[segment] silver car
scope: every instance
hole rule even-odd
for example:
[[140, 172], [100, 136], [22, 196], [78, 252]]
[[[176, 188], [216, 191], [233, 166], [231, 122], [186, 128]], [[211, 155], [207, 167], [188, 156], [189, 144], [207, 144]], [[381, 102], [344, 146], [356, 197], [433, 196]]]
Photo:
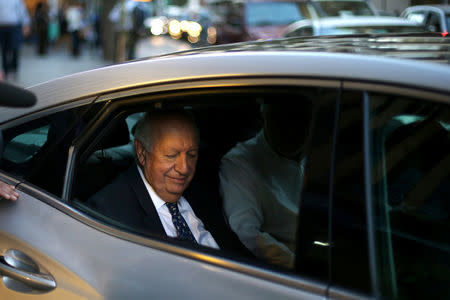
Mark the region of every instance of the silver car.
[[[450, 39], [431, 34], [362, 37], [296, 38], [212, 47], [124, 63], [68, 76], [30, 87], [39, 100], [33, 108], [0, 108], [0, 179], [16, 186], [20, 196], [16, 202], [0, 200], [0, 294], [2, 299], [219, 299], [376, 299], [449, 298], [450, 259], [450, 159]], [[211, 218], [225, 218], [220, 211], [223, 201], [218, 174], [222, 157], [237, 144], [253, 138], [262, 131], [261, 106], [267, 104], [274, 106], [290, 126], [277, 137], [288, 144], [303, 135], [304, 177], [284, 188], [300, 190], [291, 211], [295, 214], [294, 265], [282, 267], [256, 255], [184, 244], [101, 213], [89, 206], [87, 200], [134, 163], [132, 144], [134, 125], [143, 113], [168, 109], [187, 109], [195, 116], [200, 132], [200, 151], [196, 174], [185, 196], [202, 201]], [[267, 169], [266, 176], [256, 177], [255, 189], [262, 188], [282, 175]], [[271, 234], [261, 227], [254, 229], [282, 244], [280, 236], [289, 228], [281, 227]], [[261, 219], [279, 212], [269, 205], [262, 207]], [[294, 105], [303, 107], [308, 114], [303, 118], [290, 108]]]
[[298, 21], [293, 23], [286, 28], [283, 33], [283, 37], [308, 36], [331, 35], [360, 34], [376, 34], [399, 33], [426, 32], [428, 31], [424, 27], [413, 21], [407, 20], [402, 18], [385, 16], [368, 17], [362, 16], [355, 17], [343, 18], [334, 17], [314, 19], [307, 19]]
[[436, 32], [448, 33], [450, 30], [450, 5], [420, 5], [412, 6], [407, 8], [402, 12], [400, 16], [405, 18], [416, 22], [427, 28], [429, 31]]

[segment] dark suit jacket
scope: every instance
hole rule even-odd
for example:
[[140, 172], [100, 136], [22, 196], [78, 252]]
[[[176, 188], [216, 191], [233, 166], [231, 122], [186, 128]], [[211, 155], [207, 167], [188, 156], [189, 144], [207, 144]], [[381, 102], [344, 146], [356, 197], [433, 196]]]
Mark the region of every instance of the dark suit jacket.
[[[155, 208], [152, 200], [141, 178], [136, 165], [132, 165], [128, 170], [121, 174], [108, 185], [90, 198], [87, 203], [92, 208], [98, 212], [119, 222], [139, 232], [152, 236], [167, 237], [166, 233]], [[204, 223], [205, 227], [212, 235], [221, 249], [248, 255], [248, 250], [242, 245], [237, 237], [229, 228], [225, 223], [224, 218], [217, 203], [207, 195], [201, 195], [201, 188], [198, 193], [191, 189], [188, 201], [196, 215]]]

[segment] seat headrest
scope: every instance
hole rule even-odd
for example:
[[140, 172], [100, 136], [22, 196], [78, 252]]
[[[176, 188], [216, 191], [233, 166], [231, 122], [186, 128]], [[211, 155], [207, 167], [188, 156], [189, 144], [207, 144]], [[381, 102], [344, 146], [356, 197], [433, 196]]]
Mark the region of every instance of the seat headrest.
[[111, 127], [108, 130], [108, 131], [95, 148], [95, 150], [102, 150], [125, 145], [130, 142], [130, 135], [127, 124], [125, 120], [120, 120], [122, 121], [117, 122]]

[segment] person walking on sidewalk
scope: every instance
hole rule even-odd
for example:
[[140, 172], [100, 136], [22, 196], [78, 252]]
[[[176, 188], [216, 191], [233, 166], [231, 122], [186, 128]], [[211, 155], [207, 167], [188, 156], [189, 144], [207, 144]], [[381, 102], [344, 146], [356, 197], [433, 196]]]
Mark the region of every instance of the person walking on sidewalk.
[[30, 18], [27, 10], [24, 4], [23, 0], [0, 0], [0, 43], [2, 55], [2, 70], [0, 73], [0, 79], [4, 77], [8, 80], [14, 80], [16, 77], [19, 63], [20, 49], [23, 35], [27, 36], [30, 31]]
[[72, 36], [72, 54], [76, 57], [80, 55], [80, 45], [84, 26], [85, 26], [84, 14], [84, 10], [81, 4], [75, 1], [73, 1], [68, 7], [66, 11], [66, 15], [68, 30]]
[[49, 24], [48, 7], [45, 2], [39, 2], [36, 7], [34, 16], [35, 28], [37, 35], [38, 39], [37, 52], [40, 55], [44, 55], [47, 53], [48, 45], [48, 28]]

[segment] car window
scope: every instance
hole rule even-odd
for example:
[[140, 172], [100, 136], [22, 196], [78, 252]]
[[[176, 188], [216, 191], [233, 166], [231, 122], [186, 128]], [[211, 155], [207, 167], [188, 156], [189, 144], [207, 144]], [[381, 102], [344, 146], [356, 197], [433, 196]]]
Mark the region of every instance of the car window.
[[301, 14], [299, 7], [293, 2], [255, 2], [253, 3], [248, 3], [246, 6], [246, 12], [245, 21], [248, 26], [273, 26], [286, 25], [305, 18]]
[[[138, 117], [147, 111], [151, 113], [160, 109], [183, 109], [193, 114], [200, 132], [199, 150], [195, 176], [183, 195], [195, 211], [196, 203], [202, 203], [197, 214], [214, 236], [222, 237], [229, 232], [236, 238], [228, 240], [234, 244], [221, 248], [220, 254], [228, 254], [237, 259], [249, 259], [256, 264], [293, 273], [295, 269], [313, 270], [313, 264], [295, 263], [296, 258], [298, 213], [307, 158], [306, 145], [313, 119], [313, 100], [321, 97], [334, 100], [337, 94], [335, 90], [302, 89], [266, 87], [252, 89], [216, 91], [206, 94], [164, 96], [164, 103], [153, 100], [152, 105], [144, 101], [140, 104], [129, 105], [130, 101], [113, 103], [114, 108], [91, 138], [86, 140], [86, 147], [80, 146], [72, 188], [71, 203], [77, 208], [111, 226], [152, 238], [167, 240], [166, 231], [160, 227], [157, 231], [149, 224], [148, 213], [140, 210], [131, 220], [123, 217], [134, 203], [116, 210], [106, 202], [106, 208], [97, 205], [97, 197], [123, 174], [131, 168], [136, 168], [133, 146], [133, 127]], [[321, 175], [314, 180], [318, 183], [321, 176], [327, 177], [328, 168], [324, 168]], [[326, 242], [326, 237], [315, 235], [316, 240]], [[323, 156], [330, 157], [327, 148], [321, 151]], [[303, 234], [310, 236], [308, 227], [304, 226]], [[317, 225], [313, 228], [322, 233], [324, 228]], [[129, 188], [123, 186], [119, 191], [124, 192]], [[305, 257], [310, 254], [309, 246]], [[268, 127], [269, 118], [272, 125]], [[302, 275], [309, 272], [301, 271]]]
[[438, 14], [434, 12], [430, 12], [427, 19], [426, 24], [426, 26], [429, 31], [436, 32], [440, 32], [441, 30], [441, 23], [439, 14]]
[[331, 240], [332, 245], [331, 252], [331, 282], [335, 285], [365, 293], [370, 293], [370, 278], [368, 254], [366, 220], [366, 198], [364, 192], [363, 151], [363, 126], [362, 115], [363, 107], [362, 103], [363, 97], [362, 92], [343, 91], [335, 137], [336, 142], [333, 165], [334, 171], [332, 183], [333, 184], [331, 204], [332, 209]]
[[382, 94], [373, 94], [371, 98], [371, 145], [373, 170], [372, 174], [374, 207], [374, 219], [377, 236], [377, 252], [380, 281], [384, 294], [395, 299], [428, 298], [449, 298], [448, 278], [450, 277], [450, 155], [450, 110], [448, 105], [430, 102], [419, 99], [400, 98]]
[[423, 11], [416, 11], [414, 12], [408, 13], [406, 17], [407, 19], [415, 22], [420, 24], [424, 24], [427, 13]]
[[62, 111], [15, 126], [3, 130], [1, 134], [3, 147], [0, 152], [1, 161], [0, 166], [2, 170], [27, 181], [57, 196], [61, 196], [63, 182], [67, 159], [68, 150], [74, 138], [81, 132], [88, 121], [86, 113], [89, 107], [78, 108]]
[[368, 5], [366, 1], [354, 1], [356, 0], [343, 1], [315, 0], [315, 2], [325, 14], [325, 15], [330, 17], [349, 16], [372, 16], [375, 14], [372, 10]]
[[328, 282], [329, 278], [329, 253], [331, 244], [329, 226], [330, 192], [332, 188], [330, 181], [331, 159], [333, 148], [333, 136], [339, 95], [334, 89], [323, 93], [321, 97], [316, 98], [314, 110], [314, 120], [310, 130], [307, 162], [305, 168], [305, 178], [303, 186], [302, 196], [298, 224], [298, 241], [296, 267], [299, 273], [310, 278]]

